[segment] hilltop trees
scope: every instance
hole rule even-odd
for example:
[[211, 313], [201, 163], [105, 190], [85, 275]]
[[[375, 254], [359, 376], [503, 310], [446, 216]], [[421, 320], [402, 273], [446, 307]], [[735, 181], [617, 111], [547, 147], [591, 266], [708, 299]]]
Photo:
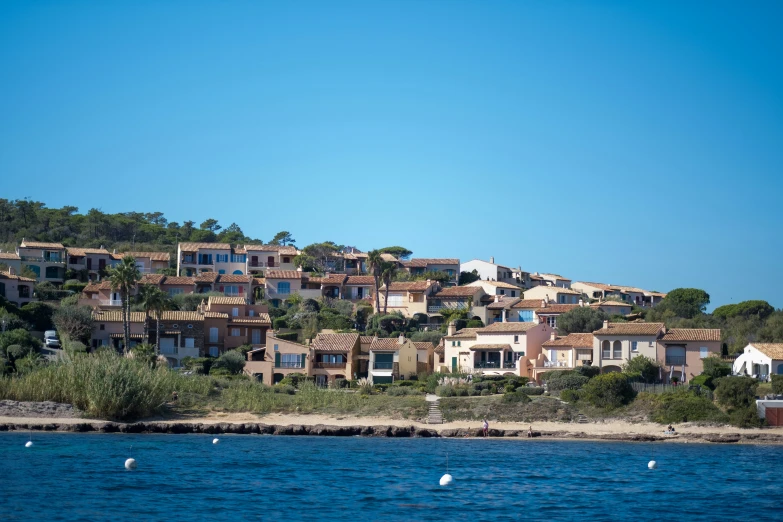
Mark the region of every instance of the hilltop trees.
[[295, 241], [291, 233], [287, 231], [281, 231], [276, 234], [269, 243], [271, 245], [280, 245], [284, 246], [289, 245], [294, 245]]
[[557, 320], [557, 328], [560, 335], [567, 335], [571, 333], [590, 333], [601, 328], [604, 322], [608, 317], [603, 311], [586, 306], [584, 307], [578, 307], [571, 310], [560, 315]]
[[407, 260], [411, 256], [413, 252], [403, 247], [399, 246], [391, 246], [379, 249], [379, 253], [387, 253], [392, 255], [399, 259], [403, 260]]
[[656, 307], [661, 311], [671, 311], [675, 316], [684, 318], [691, 319], [702, 313], [706, 310], [706, 306], [710, 303], [710, 296], [703, 290], [692, 288], [679, 288], [669, 292], [660, 304]]

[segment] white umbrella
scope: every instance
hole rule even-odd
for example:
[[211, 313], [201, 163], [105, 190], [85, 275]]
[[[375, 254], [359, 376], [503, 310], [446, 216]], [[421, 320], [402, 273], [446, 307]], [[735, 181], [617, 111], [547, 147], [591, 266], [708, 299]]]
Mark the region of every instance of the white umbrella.
[[684, 369], [684, 365], [682, 366], [681, 375], [681, 382], [684, 384], [686, 380], [686, 374]]
[[669, 377], [670, 383], [672, 382], [673, 374], [674, 369], [672, 365], [670, 368], [670, 372]]

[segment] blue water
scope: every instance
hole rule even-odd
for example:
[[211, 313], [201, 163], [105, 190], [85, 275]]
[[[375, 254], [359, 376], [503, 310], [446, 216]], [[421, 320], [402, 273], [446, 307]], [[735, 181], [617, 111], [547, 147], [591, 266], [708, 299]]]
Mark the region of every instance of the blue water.
[[[217, 446], [208, 435], [132, 435], [33, 433], [34, 447], [26, 449], [27, 433], [0, 433], [0, 520], [372, 520], [395, 521], [440, 520], [646, 520], [660, 518], [668, 521], [781, 520], [783, 446], [728, 446], [697, 444], [655, 444], [511, 440], [388, 439], [221, 435]], [[455, 482], [446, 489], [437, 484], [446, 471], [446, 453]], [[139, 468], [133, 472], [123, 469], [131, 447]], [[651, 472], [646, 465], [653, 458], [660, 468]]]

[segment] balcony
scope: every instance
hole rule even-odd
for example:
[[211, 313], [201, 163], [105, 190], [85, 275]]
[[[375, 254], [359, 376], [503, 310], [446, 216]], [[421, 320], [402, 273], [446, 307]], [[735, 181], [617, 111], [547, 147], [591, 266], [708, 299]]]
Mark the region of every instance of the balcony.
[[117, 300], [111, 299], [107, 300], [101, 299], [103, 300], [99, 300], [100, 305], [103, 306], [118, 306], [118, 307], [122, 305], [122, 301], [121, 300]]
[[281, 266], [277, 263], [273, 261], [274, 262], [254, 261], [250, 261], [247, 265], [251, 268], [273, 268]]
[[549, 368], [569, 368], [570, 364], [564, 361], [545, 361], [544, 363], [544, 367]]
[[681, 366], [685, 365], [686, 360], [685, 356], [674, 356], [666, 355], [665, 362], [666, 366]]
[[464, 310], [468, 309], [467, 303], [456, 303], [452, 304], [428, 305], [426, 310], [430, 313], [435, 313], [443, 309], [460, 310]]
[[393, 369], [393, 362], [375, 362], [373, 366], [373, 369], [385, 370], [389, 370]]
[[43, 263], [60, 264], [64, 265], [66, 261], [62, 258], [50, 257], [30, 256], [26, 256], [22, 255], [24, 256], [20, 256], [21, 261], [36, 262]]
[[512, 361], [478, 361], [474, 363], [474, 369], [516, 369], [516, 362]]
[[296, 362], [280, 362], [276, 364], [275, 363], [275, 368], [284, 368], [303, 369], [304, 367], [300, 361]]
[[314, 368], [319, 369], [342, 369], [346, 368], [346, 361], [340, 362], [324, 362], [316, 361], [313, 365]]

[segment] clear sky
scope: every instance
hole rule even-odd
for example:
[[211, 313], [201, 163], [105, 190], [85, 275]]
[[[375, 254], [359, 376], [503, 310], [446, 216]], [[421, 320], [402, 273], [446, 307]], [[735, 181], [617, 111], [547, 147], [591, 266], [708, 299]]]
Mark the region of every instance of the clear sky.
[[278, 2], [36, 1], [0, 2], [0, 197], [42, 200], [52, 207], [69, 204], [106, 211], [162, 211], [172, 221], [216, 219], [225, 226], [236, 221], [246, 234], [268, 240], [277, 230], [290, 230], [300, 246], [325, 239], [366, 249], [396, 244], [408, 247], [419, 257], [495, 258], [500, 263], [587, 280], [662, 290], [688, 285], [709, 291], [714, 306], [758, 297], [782, 307], [783, 196], [783, 1], [728, 2], [522, 1]]

